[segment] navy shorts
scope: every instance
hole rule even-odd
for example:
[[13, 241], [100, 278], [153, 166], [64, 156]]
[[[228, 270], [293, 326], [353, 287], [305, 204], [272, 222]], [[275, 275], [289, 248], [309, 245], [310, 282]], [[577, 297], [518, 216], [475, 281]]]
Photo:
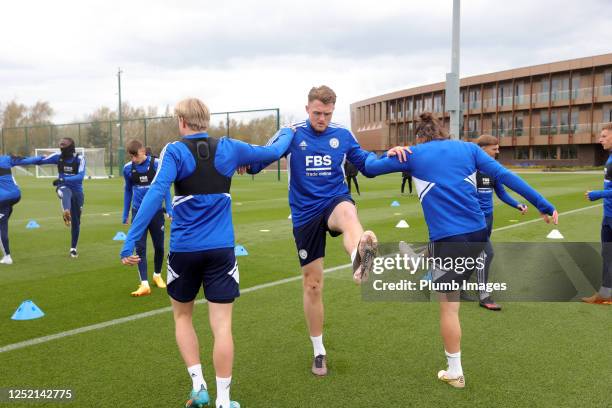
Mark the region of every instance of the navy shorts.
[[[474, 260], [480, 257], [488, 240], [488, 232], [486, 227], [484, 229], [474, 232], [447, 237], [442, 239], [430, 242], [429, 247], [429, 256], [438, 259], [452, 259], [453, 265], [461, 265], [465, 262], [459, 258], [470, 258]], [[461, 286], [463, 282], [468, 280], [476, 268], [464, 268], [452, 270], [434, 267], [432, 273], [433, 283], [447, 283], [451, 284], [455, 282]], [[438, 292], [447, 293], [453, 292], [455, 290], [438, 290]]]
[[312, 219], [307, 223], [298, 227], [293, 227], [293, 233], [298, 253], [300, 265], [304, 266], [317, 259], [325, 256], [326, 235], [327, 231], [333, 237], [341, 235], [341, 232], [328, 230], [328, 220], [336, 206], [343, 202], [349, 202], [354, 205], [354, 201], [348, 196], [340, 196], [335, 198], [327, 208], [320, 214]]
[[207, 300], [214, 303], [232, 303], [239, 295], [239, 274], [237, 262], [235, 257], [234, 248], [221, 248], [192, 252], [172, 252], [168, 253], [167, 284], [167, 292], [176, 301], [186, 303], [195, 299], [202, 286], [204, 290], [204, 295]]

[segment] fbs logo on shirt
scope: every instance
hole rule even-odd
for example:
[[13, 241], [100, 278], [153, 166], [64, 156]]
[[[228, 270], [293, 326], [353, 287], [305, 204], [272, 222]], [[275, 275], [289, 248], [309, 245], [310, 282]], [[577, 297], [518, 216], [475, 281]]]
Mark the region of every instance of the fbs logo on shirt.
[[307, 167], [310, 166], [331, 166], [332, 163], [331, 156], [327, 155], [323, 156], [315, 155], [311, 155], [313, 156], [305, 156], [305, 162]]
[[144, 175], [146, 176], [141, 176], [139, 177], [140, 181], [140, 182], [145, 183], [149, 182], [148, 181], [148, 176]]

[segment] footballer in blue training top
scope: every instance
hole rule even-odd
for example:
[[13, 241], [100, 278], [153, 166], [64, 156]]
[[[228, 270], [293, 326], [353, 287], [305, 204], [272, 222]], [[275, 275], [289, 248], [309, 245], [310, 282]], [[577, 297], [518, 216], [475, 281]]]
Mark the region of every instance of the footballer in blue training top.
[[[286, 158], [289, 182], [289, 202], [297, 253], [304, 277], [304, 308], [314, 352], [312, 371], [315, 375], [322, 376], [327, 374], [326, 351], [322, 341], [323, 321], [323, 307], [321, 291], [323, 276], [323, 264], [327, 232], [333, 237], [343, 234], [344, 247], [353, 265], [353, 277], [358, 282], [365, 280], [370, 272], [377, 245], [376, 235], [371, 231], [364, 231], [357, 216], [357, 212], [346, 182], [345, 162], [350, 162], [359, 170], [363, 170], [365, 161], [370, 153], [362, 149], [351, 131], [341, 125], [331, 122], [336, 100], [335, 92], [326, 85], [310, 89], [307, 108], [308, 118], [291, 126], [296, 132], [289, 148], [283, 153]], [[270, 164], [269, 160], [250, 167], [249, 173], [255, 174]], [[269, 144], [274, 145], [277, 141], [271, 140]]]

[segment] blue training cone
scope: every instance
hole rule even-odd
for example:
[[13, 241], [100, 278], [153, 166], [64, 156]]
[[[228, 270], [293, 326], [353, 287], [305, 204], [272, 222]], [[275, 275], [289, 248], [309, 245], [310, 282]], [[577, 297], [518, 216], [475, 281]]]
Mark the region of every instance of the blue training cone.
[[392, 207], [399, 207], [400, 205], [401, 204], [397, 201], [393, 201], [391, 204]]
[[15, 312], [11, 318], [13, 320], [30, 320], [39, 318], [45, 315], [39, 307], [30, 300], [25, 300], [27, 301], [22, 302]]
[[118, 232], [117, 232], [113, 239], [113, 240], [118, 241], [125, 241], [127, 237], [125, 233], [121, 231], [120, 231]]
[[240, 245], [236, 245], [235, 248], [235, 256], [246, 256], [248, 255], [248, 251], [246, 250], [244, 246]]
[[27, 223], [26, 227], [27, 229], [31, 229], [40, 228], [40, 226], [35, 220], [31, 220]]

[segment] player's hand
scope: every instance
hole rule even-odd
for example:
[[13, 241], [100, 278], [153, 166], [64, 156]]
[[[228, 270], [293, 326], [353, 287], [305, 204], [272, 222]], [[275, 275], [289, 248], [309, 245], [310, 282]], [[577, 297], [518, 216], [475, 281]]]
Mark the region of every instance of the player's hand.
[[552, 217], [549, 217], [549, 215], [544, 213], [542, 213], [540, 214], [544, 221], [549, 225], [552, 219], [553, 224], [556, 225], [558, 224], [558, 215], [559, 217], [557, 210], [554, 210]]
[[517, 206], [517, 207], [521, 213], [521, 215], [525, 215], [527, 213], [528, 209], [527, 205], [520, 203]]
[[141, 260], [139, 256], [137, 255], [130, 255], [132, 256], [125, 257], [121, 259], [122, 264], [125, 265], [130, 266], [137, 265], [140, 261]]
[[121, 223], [124, 225], [129, 225], [130, 223], [129, 219], [125, 220]]
[[244, 175], [250, 167], [249, 165], [245, 166], [242, 166], [238, 167], [237, 172], [240, 175]]
[[590, 201], [592, 201], [590, 197], [589, 198], [589, 194], [593, 191], [590, 190], [588, 192], [587, 190], [584, 194], [585, 198]]
[[397, 154], [399, 162], [403, 162], [406, 161], [406, 151], [410, 154], [412, 154], [411, 148], [407, 147], [397, 146], [392, 148], [387, 152], [387, 156], [389, 157], [396, 156]]

